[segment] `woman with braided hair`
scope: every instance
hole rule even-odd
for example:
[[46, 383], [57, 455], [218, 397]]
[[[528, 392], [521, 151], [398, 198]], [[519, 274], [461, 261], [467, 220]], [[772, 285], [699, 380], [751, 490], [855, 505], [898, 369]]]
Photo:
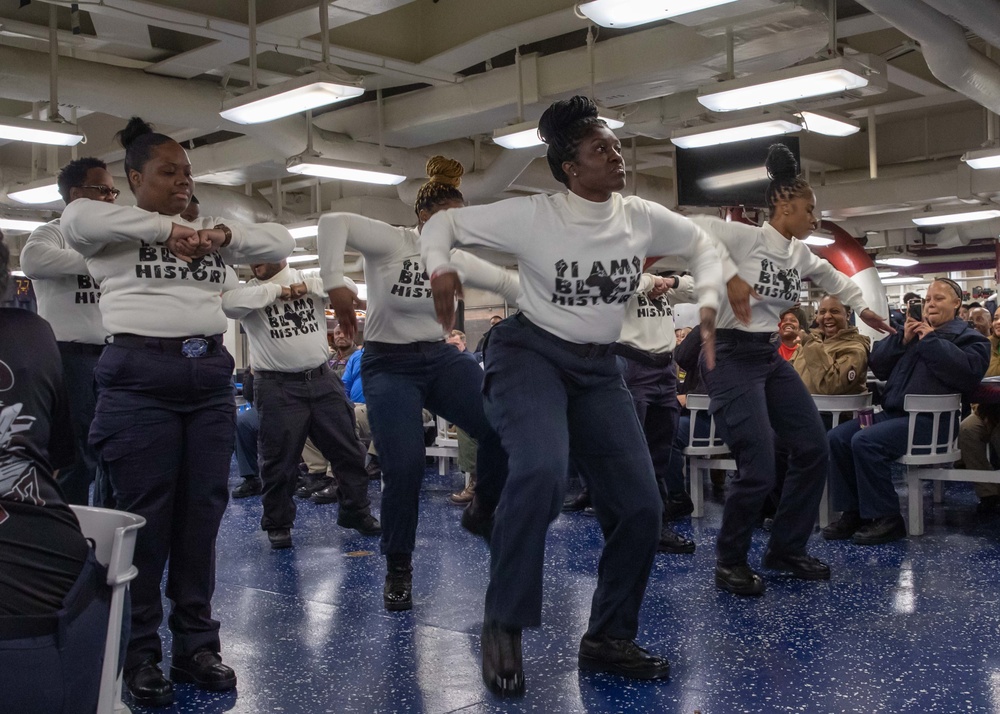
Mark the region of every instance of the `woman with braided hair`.
[[638, 614], [660, 536], [662, 506], [644, 436], [613, 352], [631, 296], [639, 288], [644, 258], [648, 255], [676, 255], [688, 261], [697, 286], [708, 355], [724, 274], [714, 241], [693, 223], [659, 205], [634, 196], [622, 197], [626, 174], [620, 144], [589, 99], [579, 96], [550, 105], [539, 121], [539, 134], [548, 146], [548, 162], [553, 175], [569, 192], [520, 198], [439, 214], [426, 225], [422, 237], [424, 259], [431, 274], [439, 318], [447, 330], [453, 322], [455, 296], [461, 293], [460, 270], [449, 255], [453, 244], [476, 245], [513, 253], [519, 259], [521, 313], [494, 326], [488, 343], [484, 392], [487, 412], [510, 456], [508, 480], [497, 508], [491, 543], [491, 577], [486, 597], [482, 642], [482, 673], [485, 684], [499, 696], [520, 696], [524, 690], [521, 644], [522, 628], [541, 625], [544, 550], [547, 528], [561, 510], [570, 451], [587, 484], [605, 539], [589, 626], [579, 646], [579, 668], [643, 679], [668, 677], [669, 662], [637, 646]]
[[[345, 247], [361, 252], [365, 260], [365, 281], [368, 287], [365, 344], [361, 370], [373, 439], [378, 445], [383, 477], [381, 550], [388, 560], [383, 603], [390, 612], [412, 609], [412, 555], [415, 544], [420, 487], [425, 467], [425, 448], [421, 412], [425, 407], [463, 429], [479, 442], [477, 470], [480, 481], [476, 497], [463, 514], [462, 526], [480, 535], [489, 536], [490, 519], [504, 481], [507, 460], [498, 438], [485, 418], [481, 393], [483, 374], [479, 366], [446, 343], [435, 317], [429, 280], [420, 257], [421, 228], [434, 213], [466, 205], [459, 189], [463, 168], [459, 162], [436, 155], [427, 162], [428, 181], [420, 189], [414, 206], [418, 221], [417, 228], [400, 228], [350, 213], [328, 213], [319, 220], [318, 249], [323, 281], [342, 330], [352, 339], [357, 329], [352, 292], [343, 288]], [[516, 303], [518, 288], [517, 275], [458, 250], [453, 257], [471, 284]]]
[[829, 452], [824, 427], [812, 399], [795, 370], [779, 354], [770, 338], [781, 314], [799, 301], [802, 280], [807, 279], [852, 307], [869, 326], [883, 333], [894, 330], [865, 303], [860, 287], [811, 252], [802, 242], [817, 226], [815, 194], [807, 182], [798, 175], [797, 161], [786, 145], [771, 145], [765, 164], [771, 180], [765, 199], [771, 218], [761, 227], [697, 216], [694, 220], [726, 246], [741, 275], [755, 290], [751, 322], [742, 325], [724, 304], [719, 314], [715, 368], [702, 371], [717, 424], [738, 465], [738, 473], [727, 493], [722, 525], [717, 540], [716, 586], [736, 595], [762, 595], [765, 581], [746, 562], [753, 532], [763, 505], [775, 482], [775, 448], [773, 439], [761, 438], [761, 429], [769, 426], [790, 452], [788, 471], [763, 564], [766, 568], [788, 572], [795, 577], [808, 580], [829, 580], [830, 567], [806, 553], [806, 544], [815, 522], [829, 467]]

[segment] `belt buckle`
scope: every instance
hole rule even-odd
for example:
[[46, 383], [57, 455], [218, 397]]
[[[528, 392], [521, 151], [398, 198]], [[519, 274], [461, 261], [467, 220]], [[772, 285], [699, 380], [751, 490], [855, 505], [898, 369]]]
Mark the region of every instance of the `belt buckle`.
[[190, 338], [182, 341], [181, 351], [182, 355], [187, 358], [199, 358], [207, 354], [209, 343], [207, 339], [201, 338]]

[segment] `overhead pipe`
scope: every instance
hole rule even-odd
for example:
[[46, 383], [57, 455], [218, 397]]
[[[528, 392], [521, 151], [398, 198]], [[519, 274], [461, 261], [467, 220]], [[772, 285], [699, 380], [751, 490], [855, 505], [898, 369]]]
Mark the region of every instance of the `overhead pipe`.
[[[938, 80], [994, 112], [1000, 112], [1000, 66], [970, 47], [966, 39], [964, 28], [946, 15], [921, 1], [901, 2], [897, 0], [857, 0], [860, 4], [918, 42], [929, 69]], [[988, 23], [996, 23], [995, 9]], [[978, 32], [978, 28], [973, 26], [971, 31]], [[948, 6], [957, 4], [951, 0]]]
[[927, 4], [939, 12], [945, 14], [973, 32], [992, 46], [1000, 48], [1000, 24], [998, 20], [1000, 16], [1000, 3], [995, 0], [922, 0]]

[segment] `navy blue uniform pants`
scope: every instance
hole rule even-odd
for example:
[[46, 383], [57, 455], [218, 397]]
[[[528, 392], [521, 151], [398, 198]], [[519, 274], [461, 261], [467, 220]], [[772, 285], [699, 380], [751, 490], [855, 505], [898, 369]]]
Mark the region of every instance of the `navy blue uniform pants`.
[[369, 342], [362, 358], [361, 371], [373, 440], [377, 445], [383, 483], [381, 506], [382, 528], [381, 550], [383, 554], [404, 555], [412, 553], [415, 547], [419, 497], [426, 461], [422, 411], [424, 407], [462, 429], [478, 442], [476, 499], [484, 508], [492, 509], [498, 500], [505, 479], [507, 459], [498, 437], [485, 417], [482, 394], [483, 371], [475, 360], [443, 342], [391, 345], [383, 352]]
[[14, 627], [48, 630], [44, 633], [0, 639], [0, 690], [3, 700], [2, 711], [21, 714], [76, 714], [95, 711], [97, 707], [111, 597], [106, 568], [99, 564], [91, 551], [76, 581], [63, 600], [63, 608], [49, 616], [21, 618], [13, 617], [1, 619], [11, 621]]
[[[858, 511], [864, 519], [877, 518], [899, 513], [900, 505], [892, 480], [893, 462], [906, 452], [908, 433], [908, 415], [881, 412], [874, 415], [874, 425], [861, 430], [858, 418], [845, 422], [828, 433], [832, 463], [830, 472], [831, 500], [833, 509], [839, 511]], [[932, 421], [929, 415], [918, 416], [915, 431], [915, 443], [927, 443], [932, 429]]]
[[[60, 471], [58, 478], [59, 485], [68, 504], [89, 505], [89, 488], [97, 477], [99, 468], [98, 456], [89, 442], [88, 437], [96, 406], [96, 394], [94, 374], [103, 346], [68, 342], [58, 342], [63, 368], [64, 383], [66, 387], [74, 438], [76, 458], [73, 465]], [[107, 505], [100, 500], [106, 490], [99, 486], [95, 495], [94, 504], [98, 506]]]
[[[680, 496], [687, 493], [684, 481], [684, 471], [686, 459], [683, 450], [689, 445], [690, 437], [690, 427], [691, 417], [689, 412], [679, 417], [672, 444], [669, 465], [662, 481], [658, 478], [658, 482], [667, 488], [667, 498]], [[695, 427], [696, 437], [707, 438], [710, 432], [710, 422], [705, 412], [699, 412]], [[691, 488], [700, 487], [700, 484], [694, 484]]]
[[262, 496], [263, 514], [261, 524], [263, 530], [292, 528], [296, 512], [294, 497], [301, 454], [308, 436], [331, 465], [338, 478], [339, 507], [344, 512], [368, 512], [370, 504], [367, 492], [369, 480], [364, 467], [365, 449], [357, 437], [353, 405], [346, 398], [341, 379], [324, 365], [324, 371], [313, 379], [304, 379], [302, 374], [275, 375], [259, 371], [255, 374], [254, 399], [259, 418], [259, 459], [263, 490]]
[[677, 430], [680, 407], [676, 391], [677, 381], [673, 364], [657, 366], [647, 365], [633, 360], [620, 357], [625, 383], [632, 397], [639, 421], [642, 426], [652, 463], [661, 499], [665, 503], [668, 499], [672, 447]]
[[770, 343], [720, 341], [717, 346], [715, 370], [702, 369], [719, 432], [733, 454], [739, 469], [727, 491], [722, 524], [717, 541], [717, 557], [720, 565], [729, 566], [746, 563], [753, 530], [759, 520], [764, 503], [775, 486], [775, 442], [772, 431], [789, 447], [788, 470], [774, 522], [769, 546], [772, 551], [785, 554], [803, 554], [816, 520], [829, 466], [829, 453], [825, 429], [811, 397], [799, 376]]
[[638, 615], [659, 539], [662, 510], [649, 454], [636, 412], [613, 355], [586, 357], [569, 352], [559, 339], [515, 315], [491, 330], [484, 387], [487, 412], [509, 455], [509, 475], [497, 508], [491, 542], [491, 570], [485, 605], [485, 618], [512, 627], [535, 627], [541, 625], [544, 549], [548, 526], [562, 510], [570, 451], [588, 488], [605, 539], [587, 634], [633, 640], [638, 630]]
[[168, 558], [166, 594], [172, 603], [169, 619], [174, 655], [189, 656], [204, 646], [219, 651], [219, 622], [211, 618], [211, 601], [215, 585], [215, 545], [219, 526], [228, 501], [228, 477], [234, 442], [236, 410], [231, 379], [234, 363], [217, 338], [219, 346], [200, 359], [189, 359], [150, 338], [147, 348], [126, 348], [111, 344], [105, 348], [96, 371], [99, 396], [90, 438], [108, 469], [118, 507], [146, 518], [146, 526], [138, 531], [134, 559], [139, 574], [131, 584], [131, 636], [124, 665], [130, 669], [149, 657], [159, 663], [163, 656], [158, 631], [163, 615], [160, 587]]
[[259, 414], [252, 404], [248, 408], [238, 412], [236, 423], [236, 453], [239, 475], [244, 478], [259, 477], [258, 450]]

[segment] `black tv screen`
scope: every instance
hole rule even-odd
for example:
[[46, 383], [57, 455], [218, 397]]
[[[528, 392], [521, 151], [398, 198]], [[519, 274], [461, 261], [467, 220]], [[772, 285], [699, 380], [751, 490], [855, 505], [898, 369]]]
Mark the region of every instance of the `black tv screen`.
[[755, 139], [709, 147], [689, 149], [677, 148], [675, 161], [677, 180], [678, 204], [684, 206], [733, 207], [737, 206], [764, 207], [764, 195], [769, 183], [764, 166], [769, 146], [779, 142], [788, 146], [796, 158], [800, 161], [799, 140], [795, 135]]

